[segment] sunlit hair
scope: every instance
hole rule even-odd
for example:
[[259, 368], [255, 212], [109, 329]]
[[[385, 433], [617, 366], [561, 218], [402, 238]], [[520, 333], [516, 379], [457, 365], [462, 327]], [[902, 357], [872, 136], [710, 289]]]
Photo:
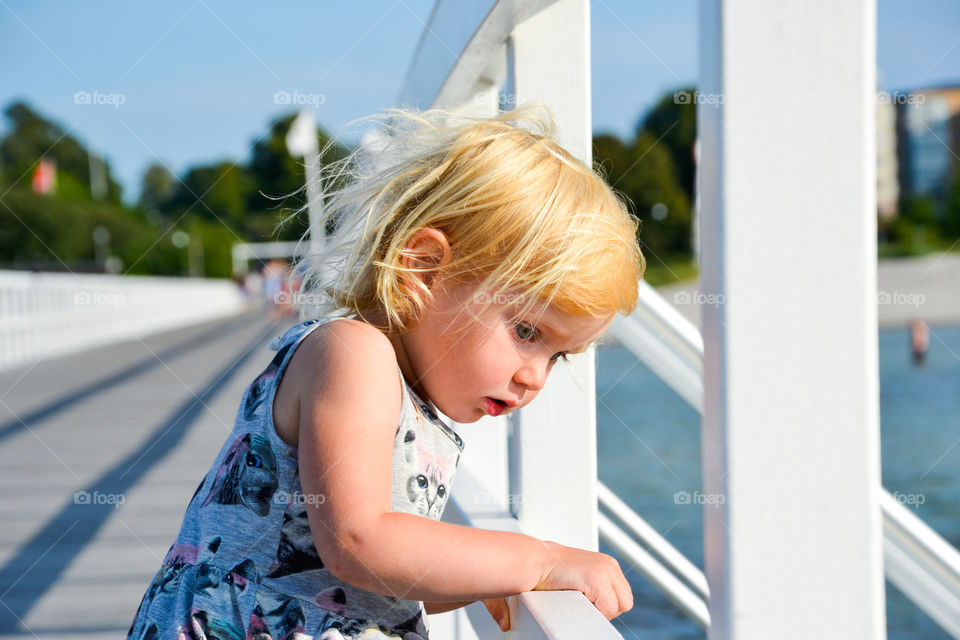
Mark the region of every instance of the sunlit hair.
[[365, 319], [374, 310], [387, 320], [385, 325], [372, 322], [382, 330], [403, 332], [414, 327], [432, 292], [410, 272], [432, 270], [404, 268], [401, 261], [407, 242], [417, 230], [430, 227], [442, 232], [449, 241], [453, 257], [441, 273], [449, 282], [479, 284], [478, 293], [462, 307], [480, 299], [515, 308], [515, 320], [537, 314], [549, 303], [562, 312], [599, 317], [634, 310], [645, 262], [637, 241], [637, 223], [620, 198], [595, 171], [571, 155], [556, 142], [556, 123], [547, 108], [537, 102], [486, 119], [438, 109], [413, 111], [395, 108], [354, 122], [376, 119], [381, 126], [348, 156], [321, 168], [322, 205], [317, 228], [328, 230], [322, 253], [308, 254], [309, 231], [301, 239], [297, 250], [303, 253], [291, 271], [291, 278], [301, 278], [300, 294], [294, 298], [302, 317], [356, 315]]

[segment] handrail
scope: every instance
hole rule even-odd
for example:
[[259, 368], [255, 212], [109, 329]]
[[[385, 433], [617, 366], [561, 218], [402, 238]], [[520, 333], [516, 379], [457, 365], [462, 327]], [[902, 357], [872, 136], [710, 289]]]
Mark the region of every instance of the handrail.
[[659, 558], [670, 569], [685, 581], [701, 599], [707, 599], [709, 595], [709, 587], [704, 573], [689, 560], [605, 485], [598, 481], [598, 495], [599, 503], [619, 519], [630, 533], [642, 543], [649, 547], [651, 552]]
[[887, 492], [883, 491], [880, 499], [884, 514], [884, 551], [887, 576], [913, 601], [931, 602], [937, 604], [924, 609], [941, 627], [956, 638], [960, 638], [960, 553], [918, 517]]
[[197, 278], [89, 273], [31, 272], [0, 270], [0, 370], [26, 365], [38, 358], [59, 356], [214, 319], [231, 316], [243, 312], [248, 304], [235, 283], [227, 279]]
[[[474, 0], [467, 2], [460, 0], [437, 0], [433, 8], [404, 79], [397, 102], [421, 108], [468, 104], [476, 98], [479, 89], [502, 85], [505, 70], [491, 64], [516, 26], [555, 3], [558, 0]], [[438, 33], [437, 25], [442, 25], [442, 39]]]
[[601, 513], [598, 519], [600, 538], [619, 554], [630, 559], [636, 569], [646, 578], [686, 615], [694, 620], [705, 631], [709, 629], [710, 623], [709, 611], [706, 601], [698, 595], [666, 568], [663, 564], [644, 549], [626, 532]]
[[[598, 640], [624, 640], [617, 630], [580, 591], [537, 591], [517, 594], [507, 598], [511, 620], [510, 637], [529, 640], [579, 640], [587, 637]], [[490, 530], [523, 533], [516, 518], [510, 514], [507, 506], [503, 504], [476, 479], [464, 465], [458, 469], [449, 501], [442, 516], [443, 522]], [[496, 637], [500, 632], [482, 602], [475, 602], [464, 609], [474, 631], [482, 637]]]
[[[883, 516], [885, 572], [890, 581], [921, 609], [954, 637], [960, 638], [960, 553], [921, 520], [907, 510], [885, 489], [880, 487], [880, 505]], [[627, 318], [617, 317], [609, 329], [609, 333], [699, 412], [703, 413], [703, 394], [702, 371], [703, 343], [698, 330], [691, 322], [681, 315], [646, 282], [640, 281], [640, 293], [636, 310]]]
[[608, 331], [689, 404], [702, 413], [703, 395], [702, 368], [703, 341], [698, 329], [677, 312], [654, 288], [641, 279], [637, 307], [628, 319], [617, 315]]

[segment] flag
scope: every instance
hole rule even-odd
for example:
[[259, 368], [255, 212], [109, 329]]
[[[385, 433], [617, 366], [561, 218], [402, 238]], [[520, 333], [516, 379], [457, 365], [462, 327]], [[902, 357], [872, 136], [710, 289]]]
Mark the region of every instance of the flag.
[[56, 187], [56, 164], [53, 159], [42, 158], [35, 169], [32, 178], [32, 187], [35, 192], [41, 194], [46, 194], [54, 192]]
[[318, 152], [317, 127], [313, 110], [302, 110], [292, 123], [285, 140], [289, 153], [295, 157], [304, 157]]

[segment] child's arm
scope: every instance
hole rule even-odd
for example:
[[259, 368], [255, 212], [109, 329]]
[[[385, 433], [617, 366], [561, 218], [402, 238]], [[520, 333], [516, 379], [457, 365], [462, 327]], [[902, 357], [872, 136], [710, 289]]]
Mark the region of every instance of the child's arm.
[[[510, 620], [509, 608], [505, 598], [495, 598], [493, 599], [487, 599], [482, 601], [490, 613], [504, 632], [511, 629]], [[471, 604], [476, 601], [464, 601], [462, 602], [424, 602], [424, 608], [428, 614], [433, 614], [442, 613], [462, 607]]]
[[615, 560], [604, 554], [573, 549], [517, 533], [489, 531], [445, 523], [412, 514], [391, 511], [392, 450], [401, 408], [401, 388], [395, 353], [389, 340], [373, 327], [357, 322], [333, 322], [317, 330], [319, 340], [308, 340], [294, 353], [291, 373], [298, 372], [296, 386], [300, 400], [299, 455], [301, 486], [306, 497], [323, 495], [323, 499], [306, 500], [308, 518], [317, 551], [332, 574], [360, 588], [405, 599], [438, 602], [459, 602], [502, 597], [536, 589], [580, 589], [612, 619], [628, 600], [630, 590]]
[[299, 398], [299, 461], [301, 486], [308, 506], [307, 514], [317, 550], [327, 569], [342, 579], [361, 588], [413, 600], [436, 601], [466, 601], [510, 595], [535, 588], [540, 578], [545, 554], [543, 542], [523, 534], [482, 530], [440, 522], [421, 516], [391, 511], [392, 460], [394, 439], [401, 410], [401, 388], [395, 353], [389, 339], [373, 327], [358, 322], [336, 321], [319, 328], [294, 353], [288, 374], [294, 378]]
[[456, 601], [486, 599], [511, 595], [535, 589], [540, 584], [548, 549], [540, 540], [521, 534], [484, 530], [441, 522], [408, 513], [389, 512], [382, 514], [378, 522], [372, 524], [354, 547], [344, 549], [340, 559], [345, 575], [343, 579], [365, 589], [407, 599], [430, 601]]
[[475, 600], [470, 601], [440, 602], [424, 601], [424, 608], [428, 614], [435, 614], [447, 612], [456, 609], [472, 604]]

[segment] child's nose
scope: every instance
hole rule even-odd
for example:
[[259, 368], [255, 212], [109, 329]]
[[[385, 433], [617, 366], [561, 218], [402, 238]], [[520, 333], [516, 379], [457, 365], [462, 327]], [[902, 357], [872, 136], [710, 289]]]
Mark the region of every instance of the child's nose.
[[548, 366], [541, 359], [535, 358], [530, 358], [522, 364], [514, 376], [514, 380], [528, 389], [535, 392], [541, 390], [545, 383], [548, 372]]

